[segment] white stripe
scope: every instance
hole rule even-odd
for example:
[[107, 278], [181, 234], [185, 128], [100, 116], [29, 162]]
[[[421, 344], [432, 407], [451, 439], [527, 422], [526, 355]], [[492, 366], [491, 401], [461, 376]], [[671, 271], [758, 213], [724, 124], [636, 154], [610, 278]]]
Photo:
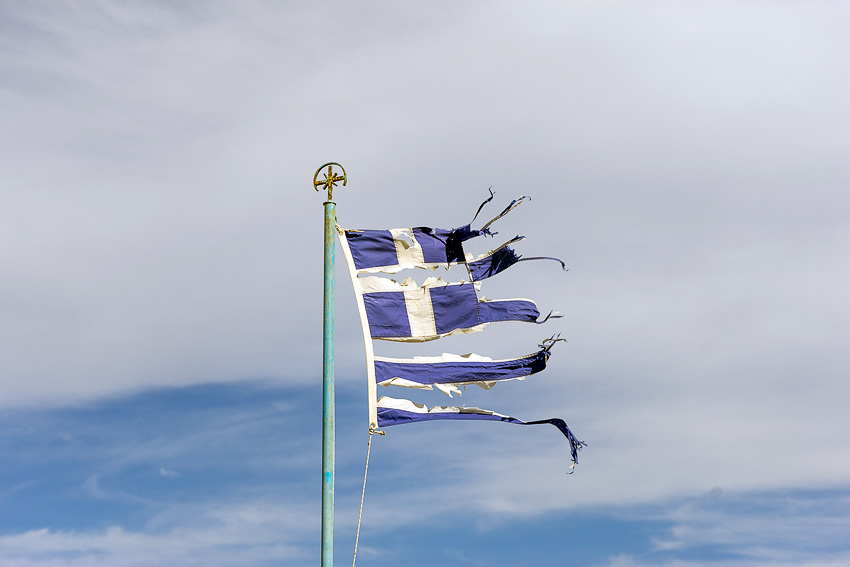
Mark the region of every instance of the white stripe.
[[336, 228], [338, 233], [341, 248], [347, 264], [355, 294], [363, 332], [367, 371], [367, 389], [369, 426], [370, 430], [378, 429], [377, 420], [377, 410], [376, 401], [377, 395], [375, 382], [376, 380], [374, 366], [374, 350], [367, 318], [361, 285], [361, 281], [356, 274], [356, 269], [344, 231], [337, 224]]
[[[475, 385], [485, 390], [488, 390], [494, 387], [499, 381], [468, 381], [466, 382], [459, 382], [438, 384], [434, 384], [435, 387], [446, 394], [451, 398], [453, 393], [457, 393], [460, 397], [467, 386]], [[525, 377], [512, 378], [514, 379], [525, 380]]]
[[391, 279], [372, 276], [358, 278], [363, 293], [386, 292], [402, 291], [418, 287], [412, 279], [407, 277], [401, 285], [396, 281]]
[[410, 329], [412, 338], [424, 339], [437, 338], [437, 334], [434, 314], [430, 294], [427, 288], [420, 288], [415, 290], [405, 291], [404, 295]]
[[439, 268], [449, 269], [446, 263], [426, 263], [426, 264], [416, 265], [403, 265], [381, 266], [359, 269], [357, 273], [361, 274], [372, 273], [376, 273], [395, 274], [403, 270], [416, 268], [429, 269], [435, 271]]
[[403, 228], [401, 229], [389, 229], [393, 238], [398, 259], [398, 265], [405, 268], [411, 268], [425, 265], [424, 257], [422, 248], [409, 228]]
[[434, 406], [429, 408], [423, 404], [418, 404], [409, 400], [392, 398], [387, 396], [383, 396], [377, 400], [378, 407], [393, 409], [423, 414], [454, 413], [473, 413], [483, 415], [497, 415], [503, 417], [509, 417], [489, 410], [475, 407], [439, 406]]
[[469, 285], [468, 282], [448, 282], [442, 278], [429, 277], [420, 285], [411, 277], [407, 277], [401, 283], [393, 279], [374, 276], [366, 276], [360, 278], [362, 289], [364, 293], [395, 291], [404, 291], [452, 285]]
[[426, 364], [449, 362], [507, 362], [537, 356], [538, 352], [535, 352], [524, 356], [506, 359], [495, 359], [473, 353], [470, 353], [461, 355], [449, 353], [443, 353], [439, 356], [415, 356], [411, 358], [395, 358], [378, 356], [374, 357], [376, 361], [395, 363], [428, 363]]
[[[461, 382], [433, 384], [437, 389], [445, 393], [450, 397], [454, 394], [462, 395], [463, 391], [460, 389], [470, 385], [475, 385], [485, 390], [493, 388], [497, 383], [497, 381], [469, 381], [465, 382]], [[428, 384], [421, 384], [416, 382], [396, 377], [378, 383], [378, 385], [385, 387], [394, 386], [425, 390], [433, 390], [432, 385]], [[513, 379], [525, 380], [525, 377], [519, 377]]]
[[446, 394], [451, 398], [453, 393], [455, 393], [460, 396], [462, 393], [461, 389], [459, 388], [457, 384], [447, 383], [442, 384], [433, 384], [436, 388]]
[[392, 398], [387, 396], [383, 396], [377, 400], [377, 406], [390, 409], [396, 409], [418, 413], [428, 413], [428, 408], [423, 404], [417, 404], [409, 400]]
[[[411, 277], [407, 277], [401, 283], [393, 279], [374, 276], [365, 276], [359, 278], [361, 283], [361, 287], [364, 293], [395, 291], [406, 291], [410, 290], [449, 286], [454, 285], [470, 285], [470, 282], [464, 280], [451, 282], [447, 281], [441, 277], [429, 277], [420, 285]], [[472, 282], [471, 284], [477, 292], [481, 292], [481, 282]]]
[[427, 390], [432, 390], [431, 385], [427, 384], [421, 384], [416, 382], [396, 377], [378, 383], [378, 385], [386, 387], [391, 386], [396, 386]]

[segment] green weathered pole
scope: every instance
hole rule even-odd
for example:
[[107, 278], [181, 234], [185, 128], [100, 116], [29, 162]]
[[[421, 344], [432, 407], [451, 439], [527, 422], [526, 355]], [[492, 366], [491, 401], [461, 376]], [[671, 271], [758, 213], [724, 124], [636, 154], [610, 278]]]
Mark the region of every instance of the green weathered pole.
[[[344, 187], [347, 182], [345, 171], [339, 163], [331, 162], [321, 166], [315, 173], [313, 183], [317, 192], [321, 187], [327, 190], [327, 200], [324, 204], [324, 296], [323, 319], [323, 414], [322, 457], [322, 515], [321, 538], [321, 567], [333, 567], [334, 471], [335, 467], [335, 397], [334, 374], [334, 302], [335, 280], [335, 228], [336, 224], [335, 205], [332, 199], [332, 189], [341, 180]], [[324, 175], [324, 180], [319, 181], [318, 176], [326, 166], [328, 171]], [[333, 165], [337, 165], [342, 171], [342, 175], [336, 175], [333, 170]]]

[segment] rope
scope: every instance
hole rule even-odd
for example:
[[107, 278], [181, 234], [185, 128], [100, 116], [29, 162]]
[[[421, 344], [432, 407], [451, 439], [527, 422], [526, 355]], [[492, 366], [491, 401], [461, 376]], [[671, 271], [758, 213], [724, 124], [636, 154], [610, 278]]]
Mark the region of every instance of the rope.
[[367, 454], [363, 485], [361, 496], [360, 507], [357, 526], [352, 567], [354, 567], [356, 562], [356, 557], [359, 540], [359, 536], [362, 517], [363, 506], [364, 502], [366, 485], [371, 448], [371, 441], [373, 433], [377, 433], [381, 435], [385, 435], [385, 432], [370, 428], [369, 429], [369, 439], [367, 443]]

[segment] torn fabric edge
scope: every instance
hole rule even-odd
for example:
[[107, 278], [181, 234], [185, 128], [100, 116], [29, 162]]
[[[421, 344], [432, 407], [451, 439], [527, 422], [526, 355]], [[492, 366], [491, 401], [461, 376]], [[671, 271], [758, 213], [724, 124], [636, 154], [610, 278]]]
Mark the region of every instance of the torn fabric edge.
[[[364, 299], [364, 294], [344, 231], [337, 225], [337, 232], [340, 237], [341, 248], [346, 259], [359, 311], [363, 333], [367, 366], [367, 381], [369, 413], [369, 428], [371, 432], [379, 427], [419, 421], [442, 419], [473, 419], [505, 421], [516, 424], [529, 425], [548, 423], [558, 428], [570, 442], [573, 465], [569, 468], [573, 469], [577, 463], [577, 451], [586, 444], [577, 440], [562, 419], [555, 418], [527, 422], [478, 408], [444, 407], [431, 408], [405, 400], [395, 400], [385, 396], [377, 400], [374, 363], [375, 358]], [[379, 401], [381, 407], [379, 416]]]
[[370, 276], [359, 279], [371, 338], [407, 342], [421, 342], [433, 340], [456, 333], [467, 333], [480, 331], [489, 323], [510, 321], [539, 323], [540, 313], [535, 303], [531, 300], [522, 298], [493, 300], [478, 297], [479, 283], [461, 282], [447, 282], [441, 278], [429, 278], [420, 286], [410, 277], [400, 283], [390, 279]]
[[[452, 229], [445, 229], [425, 227], [403, 228], [384, 230], [346, 230], [345, 235], [351, 251], [353, 261], [358, 273], [396, 273], [404, 269], [419, 268], [435, 270], [440, 267], [447, 269], [453, 264], [466, 264], [467, 256], [463, 248], [463, 242], [479, 236], [496, 234], [489, 231], [489, 226], [521, 204], [528, 196], [522, 196], [512, 201], [499, 215], [492, 219], [481, 229], [472, 229], [470, 224]], [[482, 207], [494, 197], [491, 190], [491, 197], [482, 204], [476, 214], [476, 218]], [[483, 260], [486, 254], [477, 259]], [[518, 237], [509, 242], [517, 241]]]
[[474, 407], [452, 406], [436, 406], [430, 407], [407, 400], [382, 396], [377, 402], [378, 426], [383, 427], [422, 421], [445, 420], [480, 420], [499, 421], [522, 425], [550, 424], [556, 427], [567, 439], [570, 445], [572, 463], [571, 470], [578, 463], [578, 452], [586, 444], [575, 437], [563, 419], [558, 418], [530, 421], [525, 421], [480, 408]]
[[[500, 213], [495, 217], [489, 221], [482, 227], [481, 231], [487, 231], [490, 225], [505, 216], [520, 205], [523, 202], [527, 199], [530, 200], [532, 199], [528, 196], [524, 195], [516, 199], [512, 200], [506, 208]], [[491, 200], [493, 195], [491, 190]], [[490, 198], [489, 200], [484, 202], [489, 202]]]
[[562, 269], [567, 270], [564, 262], [558, 258], [541, 256], [531, 257], [523, 257], [508, 245], [526, 238], [522, 236], [517, 236], [497, 248], [475, 258], [470, 254], [466, 254], [466, 265], [471, 281], [481, 281], [504, 271], [518, 262], [534, 260], [552, 260], [561, 264]]
[[538, 351], [521, 357], [497, 360], [471, 353], [463, 355], [445, 353], [438, 357], [415, 357], [406, 359], [375, 357], [375, 380], [379, 386], [398, 386], [431, 390], [433, 385], [451, 397], [452, 393], [461, 393], [460, 386], [477, 385], [485, 389], [491, 389], [498, 381], [521, 379], [545, 370], [550, 353], [553, 343], [565, 340], [553, 336], [542, 343]]
[[470, 222], [470, 224], [476, 220], [478, 216], [485, 206], [493, 200], [496, 194], [492, 190], [492, 186], [488, 188], [490, 196], [481, 203], [478, 208], [473, 218]]
[[[346, 231], [346, 239], [350, 242], [356, 242], [361, 248], [361, 256], [366, 246], [375, 249], [370, 253], [382, 260], [372, 259], [371, 263], [384, 262], [396, 262], [392, 265], [382, 265], [360, 268], [357, 272], [362, 274], [377, 273], [395, 274], [402, 270], [417, 268], [435, 270], [442, 268], [448, 270], [451, 265], [464, 264], [467, 268], [471, 281], [479, 281], [492, 277], [519, 262], [533, 260], [552, 260], [561, 264], [562, 269], [567, 270], [564, 262], [558, 258], [545, 256], [523, 257], [509, 245], [526, 237], [517, 236], [493, 250], [476, 257], [460, 249], [454, 256], [457, 260], [429, 262], [425, 260], [425, 252], [420, 242], [424, 236], [420, 233], [417, 238], [416, 232], [423, 229], [391, 229], [386, 231], [369, 230], [357, 231], [352, 230]], [[388, 250], [392, 244], [395, 250]]]

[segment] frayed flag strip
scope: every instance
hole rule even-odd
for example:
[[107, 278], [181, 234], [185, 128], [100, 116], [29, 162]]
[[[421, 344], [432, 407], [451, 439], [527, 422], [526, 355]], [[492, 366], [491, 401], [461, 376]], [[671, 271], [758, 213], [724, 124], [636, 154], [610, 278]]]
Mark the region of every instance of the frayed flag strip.
[[[464, 251], [462, 243], [479, 236], [491, 234], [489, 226], [528, 198], [522, 197], [513, 201], [498, 215], [479, 229], [472, 229], [470, 224], [450, 230], [423, 227], [385, 230], [344, 230], [337, 227], [341, 247], [349, 269], [362, 325], [366, 355], [370, 429], [413, 422], [445, 419], [500, 421], [523, 425], [550, 424], [558, 428], [570, 442], [573, 467], [577, 461], [577, 451], [585, 444], [576, 439], [563, 420], [557, 418], [535, 421], [523, 421], [513, 417], [474, 407], [442, 406], [429, 407], [406, 400], [377, 395], [377, 386], [399, 386], [421, 389], [437, 388], [450, 396], [473, 384], [488, 389], [503, 381], [524, 379], [545, 370], [553, 343], [564, 339], [553, 336], [542, 343], [538, 351], [521, 357], [505, 359], [495, 359], [474, 354], [393, 358], [374, 356], [375, 339], [415, 343], [435, 340], [452, 334], [478, 332], [490, 323], [511, 321], [541, 323], [559, 315], [552, 312], [542, 319], [536, 303], [528, 299], [507, 299], [491, 300], [479, 295], [483, 280], [502, 272], [518, 262], [535, 259], [548, 259], [563, 263], [555, 258], [523, 258], [509, 246], [524, 237], [518, 236], [477, 258]], [[419, 285], [411, 277], [400, 281], [366, 274], [393, 274], [407, 268], [446, 268], [454, 264], [465, 264], [470, 281], [451, 282], [431, 277]], [[475, 216], [493, 198], [492, 194], [479, 208]]]
[[398, 386], [430, 390], [435, 387], [449, 395], [461, 393], [460, 387], [475, 385], [488, 390], [500, 381], [519, 379], [538, 373], [545, 369], [550, 353], [551, 345], [564, 339], [553, 337], [543, 342], [537, 352], [516, 358], [497, 360], [471, 353], [463, 355], [445, 353], [438, 357], [389, 358], [376, 356], [374, 364], [376, 384], [383, 386]]
[[[425, 268], [434, 270], [441, 267], [447, 269], [452, 265], [463, 264], [467, 266], [471, 281], [479, 281], [493, 276], [520, 261], [543, 258], [545, 257], [523, 258], [508, 245], [525, 238], [517, 236], [494, 250], [476, 257], [464, 251], [463, 243], [479, 236], [493, 236], [488, 226], [520, 205], [527, 197], [523, 196], [514, 200], [497, 216], [480, 229], [472, 229], [470, 224], [452, 229], [445, 229], [425, 227], [403, 228], [384, 230], [345, 230], [344, 236], [350, 249], [353, 263], [357, 273], [396, 273], [404, 269], [415, 268]], [[565, 270], [563, 262], [554, 258], [545, 258], [558, 261]], [[492, 195], [482, 206], [492, 199]]]
[[526, 421], [477, 407], [454, 406], [436, 406], [430, 407], [407, 400], [382, 396], [377, 402], [378, 427], [383, 427], [423, 421], [446, 420], [481, 420], [498, 421], [522, 425], [550, 424], [558, 428], [567, 439], [570, 444], [572, 465], [571, 469], [578, 463], [578, 451], [587, 444], [577, 439], [567, 425], [565, 421], [559, 418], [554, 418], [542, 420]]
[[540, 313], [535, 303], [527, 299], [488, 300], [477, 296], [478, 285], [470, 282], [447, 282], [439, 278], [428, 278], [421, 286], [409, 277], [400, 283], [390, 279], [371, 276], [360, 278], [362, 293], [370, 334], [373, 339], [413, 342], [429, 341], [455, 333], [467, 333], [479, 331], [488, 323], [512, 321], [537, 323]]

